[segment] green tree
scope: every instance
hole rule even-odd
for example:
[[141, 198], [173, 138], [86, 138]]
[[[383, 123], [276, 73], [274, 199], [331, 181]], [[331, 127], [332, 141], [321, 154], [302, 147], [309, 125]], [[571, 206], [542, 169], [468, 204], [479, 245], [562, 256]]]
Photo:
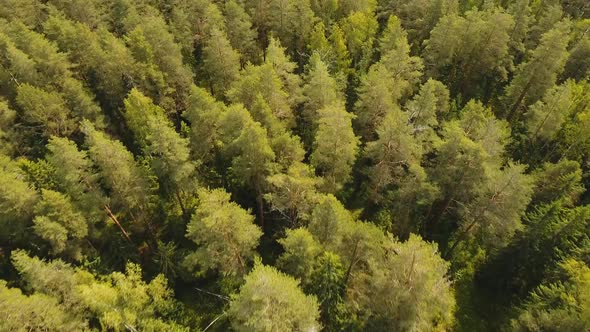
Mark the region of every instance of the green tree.
[[490, 87], [484, 86], [485, 78], [501, 81], [505, 81], [512, 64], [509, 55], [510, 32], [514, 29], [514, 22], [511, 15], [498, 11], [475, 11], [467, 11], [464, 17], [457, 15], [451, 15], [443, 17], [431, 32], [430, 37], [425, 43], [425, 62], [432, 76], [443, 79], [452, 89], [455, 94], [459, 92], [467, 98], [484, 95]]
[[362, 11], [354, 11], [348, 16], [342, 19], [341, 23], [341, 27], [345, 37], [347, 47], [349, 51], [353, 66], [362, 71], [366, 71], [371, 62], [374, 50], [373, 46], [378, 28], [378, 23], [376, 17], [372, 12]]
[[265, 192], [265, 181], [266, 177], [274, 173], [276, 166], [274, 162], [275, 155], [269, 143], [266, 129], [252, 119], [250, 115], [242, 106], [230, 107], [222, 121], [221, 129], [226, 137], [224, 139], [225, 144], [224, 151], [231, 159], [231, 166], [230, 173], [238, 185], [243, 185], [255, 191], [259, 218], [261, 225], [264, 229], [264, 207], [263, 196]]
[[269, 62], [259, 66], [247, 65], [241, 74], [238, 80], [234, 82], [231, 89], [227, 91], [228, 99], [234, 103], [241, 103], [248, 109], [252, 109], [255, 102], [261, 95], [278, 120], [284, 123], [287, 128], [292, 128], [295, 124], [295, 118], [292, 109], [290, 97], [282, 80], [278, 73]]
[[344, 300], [344, 275], [345, 271], [340, 259], [336, 254], [329, 252], [324, 252], [317, 260], [306, 289], [317, 296], [320, 308], [320, 321], [325, 331], [340, 331], [347, 322], [348, 318]]
[[191, 156], [198, 161], [204, 163], [209, 162], [213, 157], [219, 134], [220, 120], [226, 110], [226, 106], [222, 103], [218, 101], [209, 93], [204, 89], [192, 86], [187, 109], [182, 115], [190, 123], [190, 140]]
[[0, 154], [11, 155], [13, 151], [17, 148], [18, 137], [16, 128], [18, 127], [15, 122], [16, 118], [16, 112], [10, 108], [8, 104], [0, 98]]
[[305, 228], [287, 229], [285, 237], [278, 241], [282, 246], [284, 250], [277, 262], [277, 266], [283, 271], [303, 282], [304, 285], [310, 282], [310, 277], [313, 271], [316, 259], [321, 252], [321, 246], [309, 231]]
[[134, 134], [136, 141], [151, 164], [153, 170], [160, 179], [161, 186], [171, 195], [175, 195], [184, 211], [185, 208], [180, 194], [193, 192], [194, 182], [193, 174], [196, 166], [190, 160], [189, 141], [178, 134], [166, 116], [164, 111], [161, 107], [154, 105], [150, 99], [142, 94], [137, 90], [133, 88], [125, 101], [125, 111], [124, 115], [128, 126]]
[[528, 49], [532, 49], [537, 46], [538, 46], [543, 34], [555, 27], [555, 26], [564, 16], [563, 10], [561, 4], [554, 2], [546, 1], [548, 2], [531, 3], [534, 16], [534, 24], [531, 24], [530, 28], [527, 34], [527, 38], [525, 40], [525, 45]]
[[586, 22], [586, 26], [576, 26], [577, 34], [574, 34], [575, 38], [572, 38], [573, 47], [571, 48], [569, 57], [564, 68], [564, 71], [561, 76], [563, 78], [571, 78], [577, 81], [581, 81], [590, 77], [590, 37], [586, 36], [585, 32], [588, 27]]
[[305, 85], [303, 87], [303, 93], [306, 99], [305, 106], [306, 112], [308, 117], [312, 122], [318, 118], [316, 112], [320, 109], [342, 100], [342, 98], [335, 79], [331, 77], [330, 73], [327, 66], [322, 60], [320, 54], [314, 52], [310, 59]]
[[[289, 56], [285, 47], [284, 48], [279, 39], [271, 37], [269, 40], [269, 44], [265, 53], [265, 59], [266, 68], [271, 67], [281, 80], [285, 90], [288, 95], [288, 101], [291, 108], [295, 107], [300, 102], [301, 96], [301, 78], [295, 72], [298, 63], [293, 62]], [[309, 24], [307, 21], [305, 24]]]
[[461, 111], [461, 115], [460, 124], [467, 136], [474, 141], [480, 143], [491, 159], [502, 157], [504, 153], [505, 146], [509, 139], [510, 133], [509, 125], [506, 121], [497, 119], [490, 108], [484, 106], [480, 101], [470, 100]]
[[517, 233], [510, 245], [500, 250], [480, 271], [481, 280], [485, 280], [488, 288], [494, 291], [502, 292], [507, 289], [511, 289], [511, 294], [516, 295], [523, 299], [544, 281], [544, 279], [553, 275], [560, 262], [565, 259], [579, 257], [587, 245], [588, 237], [587, 230], [590, 219], [590, 211], [587, 206], [572, 208], [567, 208], [562, 200], [557, 200], [552, 202], [532, 208], [523, 219], [524, 229]]
[[257, 63], [260, 61], [260, 50], [256, 42], [256, 32], [253, 28], [251, 18], [242, 6], [240, 1], [231, 0], [226, 2], [223, 9], [227, 36], [232, 47], [240, 53], [240, 63], [242, 67], [248, 62]]
[[99, 184], [99, 177], [94, 168], [94, 165], [88, 156], [87, 151], [79, 150], [76, 143], [66, 138], [56, 137], [51, 137], [46, 147], [47, 151], [45, 158], [49, 165], [54, 169], [53, 176], [60, 191], [68, 195], [70, 200], [85, 217], [92, 223], [100, 221], [104, 218], [104, 211], [102, 211], [102, 207], [106, 202]]
[[453, 325], [455, 301], [450, 281], [448, 277], [449, 263], [442, 259], [437, 252], [437, 245], [423, 241], [419, 236], [411, 235], [406, 242], [393, 244], [391, 250], [383, 266], [378, 267], [372, 276], [371, 287], [369, 294], [370, 303], [368, 303], [373, 313], [379, 316], [371, 324], [376, 324], [375, 328], [383, 331], [388, 330], [406, 331], [447, 329]]
[[41, 190], [41, 200], [35, 205], [34, 211], [36, 216], [33, 221], [34, 225], [33, 228], [36, 234], [49, 243], [51, 247], [51, 252], [55, 255], [63, 254], [76, 260], [82, 259], [83, 240], [88, 236], [88, 225], [84, 216], [74, 208], [70, 199], [66, 196], [58, 192], [50, 190]]
[[237, 78], [239, 73], [240, 65], [240, 55], [232, 47], [227, 37], [223, 31], [214, 27], [211, 32], [203, 49], [203, 68], [207, 76], [209, 85], [214, 94], [222, 97], [224, 93]]
[[340, 5], [339, 0], [311, 0], [311, 7], [314, 12], [316, 16], [323, 20], [322, 24], [330, 25], [337, 17]]
[[344, 32], [340, 26], [336, 24], [334, 24], [328, 37], [330, 43], [333, 51], [333, 57], [332, 64], [333, 70], [336, 74], [336, 76], [342, 91], [346, 86], [346, 81], [351, 70], [352, 59], [351, 58], [346, 43]]
[[414, 129], [414, 136], [418, 138], [422, 143], [423, 148], [427, 151], [431, 150], [433, 146], [439, 139], [435, 134], [439, 128], [441, 120], [449, 110], [449, 92], [446, 86], [442, 83], [431, 78], [420, 87], [419, 92], [409, 101], [405, 104], [405, 109], [408, 114], [411, 123]]
[[312, 53], [317, 53], [322, 61], [329, 66], [332, 64], [333, 49], [326, 35], [326, 26], [324, 22], [320, 21], [315, 24], [310, 36], [310, 39], [308, 45], [308, 52], [314, 54]]
[[519, 316], [511, 321], [511, 328], [516, 331], [546, 330], [557, 331], [584, 331], [590, 328], [590, 304], [587, 297], [590, 293], [590, 270], [585, 263], [569, 258], [560, 264], [560, 280], [549, 282], [540, 286], [532, 292], [527, 302], [519, 312]]
[[515, 57], [517, 61], [521, 59], [526, 49], [524, 43], [526, 37], [533, 19], [530, 4], [530, 0], [516, 0], [508, 6], [507, 12], [512, 15], [515, 23], [514, 28], [510, 34], [510, 44], [511, 52]]
[[8, 288], [5, 280], [0, 280], [0, 315], [3, 319], [0, 322], [0, 329], [7, 331], [19, 331], [17, 332], [32, 331], [88, 330], [88, 323], [82, 318], [70, 313], [53, 297], [42, 294], [25, 295], [17, 288]]
[[147, 15], [141, 18], [136, 28], [140, 29], [146, 41], [153, 51], [153, 60], [158, 69], [163, 73], [166, 81], [167, 89], [159, 100], [159, 105], [168, 111], [173, 113], [176, 112], [180, 114], [185, 110], [187, 97], [190, 92], [192, 81], [192, 73], [188, 67], [184, 64], [180, 46], [174, 40], [174, 36], [170, 33], [164, 19], [158, 16]]
[[355, 160], [358, 151], [359, 139], [353, 133], [351, 121], [354, 117], [354, 115], [347, 113], [343, 106], [336, 104], [319, 110], [319, 119], [318, 129], [314, 140], [313, 151], [310, 157], [311, 163], [316, 168], [320, 175], [324, 177], [323, 190], [327, 192], [335, 192], [341, 189], [344, 184], [350, 179], [353, 164]]
[[129, 83], [141, 81], [137, 71], [137, 66], [130, 49], [126, 46], [124, 41], [118, 38], [104, 28], [100, 28], [94, 31], [84, 24], [71, 21], [61, 17], [51, 16], [45, 22], [43, 26], [44, 32], [48, 39], [55, 42], [61, 51], [66, 52], [71, 62], [78, 65], [74, 68], [76, 73], [83, 77], [90, 77], [94, 79], [88, 82], [91, 88], [107, 111], [110, 108], [115, 109], [120, 106], [127, 93]]
[[388, 17], [392, 15], [398, 16], [401, 20], [405, 29], [408, 33], [409, 39], [414, 49], [420, 49], [424, 40], [428, 39], [430, 33], [442, 17], [449, 16], [457, 13], [459, 8], [457, 0], [421, 0], [417, 1], [409, 0], [388, 0], [380, 2], [380, 15], [384, 17]]
[[310, 231], [314, 236], [323, 246], [335, 248], [339, 244], [340, 238], [340, 230], [346, 225], [348, 225], [353, 222], [352, 216], [336, 198], [332, 195], [325, 195], [313, 209], [310, 218], [308, 227]]
[[307, 142], [311, 142], [314, 134], [317, 129], [319, 115], [318, 111], [333, 104], [343, 101], [343, 97], [338, 88], [337, 82], [330, 74], [327, 65], [322, 61], [319, 53], [314, 52], [310, 59], [308, 66], [308, 71], [303, 88], [303, 93], [305, 100], [304, 113], [304, 117], [307, 123], [305, 130], [304, 136]]
[[38, 133], [46, 137], [52, 136], [66, 136], [71, 134], [76, 128], [76, 122], [68, 108], [67, 108], [63, 99], [58, 93], [52, 92], [48, 92], [25, 83], [19, 86], [17, 92], [18, 93], [16, 101], [19, 107], [23, 111], [24, 119], [30, 124], [38, 126]]
[[29, 183], [25, 181], [25, 176], [22, 170], [18, 168], [17, 164], [5, 156], [0, 155], [0, 224], [3, 230], [0, 234], [3, 243], [7, 243], [16, 242], [24, 236], [23, 231], [32, 217], [32, 207], [38, 199], [38, 195], [33, 186]]
[[522, 108], [530, 105], [540, 100], [547, 90], [554, 85], [558, 75], [562, 71], [568, 56], [567, 46], [569, 41], [570, 23], [567, 21], [563, 21], [542, 35], [540, 44], [533, 51], [530, 58], [518, 66], [515, 72], [514, 77], [510, 83], [505, 89], [504, 102], [508, 119], [511, 119], [518, 115]]
[[320, 329], [317, 321], [319, 317], [318, 303], [315, 297], [306, 295], [302, 292], [296, 280], [278, 271], [272, 267], [258, 263], [254, 268], [245, 278], [245, 282], [238, 293], [232, 297], [228, 313], [233, 327], [236, 331], [288, 331], [299, 330], [303, 331]]
[[38, 0], [27, 0], [23, 1], [17, 0], [2, 0], [0, 13], [0, 17], [11, 19], [16, 18], [20, 20], [28, 26], [34, 27], [40, 25], [45, 17], [44, 9], [42, 5], [41, 7], [37, 1]]
[[399, 109], [390, 112], [386, 115], [381, 124], [377, 129], [378, 140], [367, 143], [365, 150], [365, 155], [371, 160], [372, 164], [369, 170], [369, 179], [371, 182], [371, 192], [374, 199], [379, 200], [387, 188], [393, 185], [399, 185], [408, 172], [415, 173], [425, 173], [420, 164], [422, 156], [422, 150], [420, 144], [413, 136], [413, 132], [412, 128], [408, 123], [408, 115]]
[[403, 97], [407, 96], [412, 92], [422, 76], [423, 62], [419, 56], [410, 56], [410, 46], [407, 39], [407, 32], [402, 28], [400, 19], [395, 16], [390, 16], [387, 21], [387, 25], [379, 40], [379, 51], [381, 56], [380, 61], [391, 73], [395, 81], [395, 84]]
[[198, 205], [187, 227], [186, 237], [198, 244], [200, 247], [186, 258], [185, 264], [193, 269], [197, 265], [201, 274], [210, 269], [215, 269], [226, 275], [242, 276], [247, 272], [249, 262], [251, 262], [255, 254], [255, 250], [262, 232], [254, 223], [254, 217], [248, 212], [235, 203], [230, 202], [230, 195], [221, 189], [208, 190], [200, 189], [198, 193]]
[[287, 219], [293, 225], [299, 221], [307, 219], [318, 197], [316, 190], [320, 183], [320, 179], [316, 178], [313, 169], [309, 166], [300, 162], [292, 164], [285, 173], [278, 173], [267, 177], [266, 181], [269, 187], [268, 192], [264, 197], [271, 205], [272, 209], [277, 211]]
[[477, 190], [485, 182], [486, 178], [488, 155], [482, 145], [472, 140], [466, 136], [465, 132], [458, 122], [453, 121], [447, 123], [443, 129], [443, 140], [434, 147], [437, 154], [434, 167], [428, 170], [429, 177], [440, 189], [441, 199], [433, 203], [429, 216], [430, 222], [433, 225], [437, 223], [450, 206], [456, 202], [460, 202], [464, 204], [472, 200]]
[[[559, 155], [573, 160], [582, 161], [590, 148], [588, 137], [588, 133], [590, 133], [590, 107], [587, 106], [586, 98], [583, 97], [574, 99], [580, 101], [581, 109], [574, 110], [568, 120], [563, 127], [563, 134], [558, 147]], [[583, 92], [583, 95], [587, 96], [589, 95]]]
[[533, 179], [524, 173], [524, 165], [508, 164], [503, 170], [493, 170], [481, 187], [477, 188], [474, 199], [460, 208], [460, 214], [462, 218], [459, 225], [460, 229], [453, 243], [449, 248], [447, 255], [451, 254], [460, 242], [469, 236], [475, 236], [478, 242], [485, 248], [493, 249], [507, 245], [517, 230], [522, 227], [521, 219], [531, 199], [533, 191]]
[[82, 129], [85, 135], [85, 142], [89, 149], [88, 153], [91, 159], [98, 168], [102, 184], [110, 191], [110, 195], [111, 201], [114, 205], [114, 210], [124, 212], [142, 227], [148, 222], [147, 217], [151, 209], [152, 191], [152, 184], [147, 174], [146, 170], [141, 168], [136, 162], [133, 156], [120, 141], [112, 139], [104, 133], [97, 130], [88, 122], [82, 123]]
[[316, 20], [310, 4], [309, 0], [298, 1], [288, 0], [273, 0], [263, 4], [256, 1], [246, 1], [252, 12], [253, 23], [258, 27], [260, 39], [265, 41], [271, 34], [280, 39], [281, 43], [289, 47], [294, 53], [297, 51], [304, 51], [311, 30]]
[[375, 131], [380, 124], [384, 116], [399, 107], [398, 102], [401, 97], [401, 91], [395, 86], [392, 74], [384, 65], [379, 63], [372, 66], [366, 76], [361, 79], [361, 83], [357, 90], [358, 98], [354, 106], [354, 110], [356, 117], [356, 124], [359, 133], [364, 140], [369, 141], [375, 139]]
[[125, 329], [171, 331], [186, 331], [183, 327], [168, 320], [177, 304], [173, 298], [173, 292], [168, 288], [166, 279], [160, 274], [148, 283], [142, 280], [142, 271], [139, 265], [131, 263], [127, 264], [125, 273], [117, 272], [104, 276], [95, 276], [89, 272], [80, 268], [75, 268], [59, 260], [47, 262], [35, 257], [30, 257], [25, 251], [12, 251], [11, 257], [13, 264], [26, 283], [28, 288], [35, 290], [35, 295], [42, 294], [55, 298], [59, 303], [70, 315], [86, 317], [95, 322], [97, 328], [120, 331]]
[[544, 95], [541, 100], [530, 106], [528, 110], [524, 115], [527, 129], [530, 139], [534, 142], [540, 139], [547, 140], [551, 140], [560, 129], [566, 120], [572, 108], [573, 102], [571, 85], [566, 83], [565, 84], [551, 88]]
[[546, 163], [539, 169], [534, 172], [535, 181], [534, 192], [532, 198], [532, 203], [536, 205], [546, 204], [560, 200], [565, 204], [574, 204], [585, 190], [582, 184], [582, 171], [578, 162], [564, 159], [556, 163]]
[[[84, 88], [82, 82], [75, 78], [72, 72], [73, 65], [68, 60], [65, 54], [58, 51], [57, 47], [42, 35], [28, 28], [19, 22], [7, 25], [0, 25], [0, 30], [4, 31], [11, 39], [17, 48], [27, 55], [29, 61], [26, 67], [22, 67], [21, 60], [14, 62], [12, 68], [15, 78], [24, 78], [24, 81], [16, 81], [17, 85], [24, 82], [47, 91], [47, 92], [59, 94], [63, 99], [65, 105], [78, 120], [85, 118], [91, 121], [100, 127], [104, 126], [101, 110], [94, 101], [94, 96]], [[34, 75], [28, 74], [22, 75], [21, 71], [33, 69], [35, 73]], [[35, 68], [25, 68], [31, 66]]]

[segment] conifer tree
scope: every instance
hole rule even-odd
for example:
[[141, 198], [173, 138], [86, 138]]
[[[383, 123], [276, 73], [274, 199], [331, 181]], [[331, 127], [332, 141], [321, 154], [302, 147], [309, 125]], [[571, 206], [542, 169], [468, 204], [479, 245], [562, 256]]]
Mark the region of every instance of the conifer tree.
[[278, 271], [272, 267], [258, 263], [254, 268], [245, 278], [245, 282], [238, 294], [232, 297], [229, 310], [229, 314], [232, 327], [238, 331], [270, 331], [315, 330], [319, 328], [318, 320], [319, 314], [317, 299], [312, 296], [305, 295], [301, 290], [296, 280]]
[[562, 71], [568, 56], [567, 46], [569, 41], [570, 24], [567, 20], [558, 24], [552, 29], [543, 34], [540, 43], [533, 51], [529, 60], [520, 64], [517, 68], [514, 77], [505, 90], [504, 102], [508, 119], [512, 119], [522, 111], [522, 108], [530, 105], [540, 100], [547, 90], [553, 86], [558, 75]]
[[514, 21], [510, 15], [499, 11], [467, 11], [464, 17], [457, 15], [444, 16], [431, 32], [430, 37], [426, 42], [425, 55], [426, 65], [433, 76], [441, 79], [451, 86], [454, 93], [460, 92], [468, 98], [480, 95], [489, 88], [481, 85], [485, 78], [493, 78], [499, 81], [507, 80], [508, 71], [512, 66], [509, 55], [509, 34], [514, 28]]
[[223, 96], [223, 94], [238, 77], [240, 66], [240, 55], [232, 47], [224, 32], [214, 27], [211, 32], [203, 49], [203, 67], [208, 79], [209, 85], [216, 96]]
[[572, 107], [572, 100], [571, 85], [566, 84], [549, 89], [545, 94], [542, 99], [533, 104], [524, 115], [529, 136], [532, 141], [537, 141], [538, 139], [551, 140], [564, 123], [570, 112]]
[[351, 120], [355, 117], [351, 114], [347, 113], [342, 105], [335, 104], [319, 110], [319, 119], [318, 129], [314, 140], [313, 151], [310, 157], [311, 163], [317, 170], [324, 179], [322, 188], [324, 192], [333, 193], [341, 189], [344, 184], [349, 180], [354, 162], [358, 151], [359, 139], [354, 134], [352, 127]]
[[218, 270], [225, 275], [241, 276], [246, 273], [253, 258], [258, 241], [262, 233], [254, 223], [254, 217], [248, 212], [235, 203], [230, 202], [230, 195], [222, 189], [206, 190], [201, 188], [198, 193], [198, 205], [187, 228], [186, 237], [198, 244], [200, 248], [186, 257], [185, 264], [192, 268], [196, 267], [200, 275], [210, 269]]
[[125, 101], [125, 116], [128, 126], [133, 133], [145, 156], [151, 163], [153, 170], [159, 178], [163, 188], [170, 193], [177, 196], [179, 204], [183, 205], [180, 195], [182, 191], [192, 192], [193, 174], [195, 166], [189, 159], [189, 152], [188, 141], [180, 136], [175, 130], [165, 115], [165, 111], [158, 106], [154, 105], [150, 99], [134, 88]]
[[256, 31], [253, 29], [251, 17], [242, 6], [240, 2], [233, 0], [226, 2], [223, 8], [227, 37], [232, 47], [240, 53], [240, 63], [242, 67], [248, 62], [257, 63], [260, 61], [260, 50], [256, 42]]
[[60, 254], [67, 250], [67, 255], [77, 260], [81, 260], [81, 242], [88, 234], [88, 227], [87, 222], [83, 215], [73, 207], [69, 198], [58, 192], [50, 190], [42, 190], [41, 195], [41, 199], [35, 206], [34, 230], [37, 235], [50, 243], [52, 254]]
[[[99, 170], [101, 182], [110, 192], [110, 196], [114, 211], [119, 211], [123, 212], [135, 221], [142, 228], [144, 227], [151, 209], [152, 189], [153, 185], [147, 174], [146, 169], [140, 167], [132, 155], [120, 141], [112, 139], [104, 133], [97, 130], [88, 122], [82, 123], [82, 130], [85, 135], [85, 142], [88, 147], [88, 153], [90, 157]], [[106, 206], [107, 213], [111, 208]]]

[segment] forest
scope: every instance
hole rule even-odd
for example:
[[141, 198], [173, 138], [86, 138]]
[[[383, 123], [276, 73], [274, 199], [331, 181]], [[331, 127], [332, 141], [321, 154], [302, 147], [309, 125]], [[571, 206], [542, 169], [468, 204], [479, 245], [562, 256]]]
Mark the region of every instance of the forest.
[[590, 0], [0, 0], [0, 331], [300, 331], [457, 331], [590, 332]]

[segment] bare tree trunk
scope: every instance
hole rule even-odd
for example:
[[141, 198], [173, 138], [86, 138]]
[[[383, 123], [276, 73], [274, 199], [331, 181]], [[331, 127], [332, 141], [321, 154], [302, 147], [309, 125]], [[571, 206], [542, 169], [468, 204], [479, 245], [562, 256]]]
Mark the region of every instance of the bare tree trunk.
[[116, 217], [112, 212], [109, 207], [108, 205], [104, 205], [104, 208], [107, 213], [107, 214], [112, 221], [117, 225], [121, 232], [127, 240], [131, 243], [132, 243], [132, 240], [130, 238], [130, 237], [126, 231]]

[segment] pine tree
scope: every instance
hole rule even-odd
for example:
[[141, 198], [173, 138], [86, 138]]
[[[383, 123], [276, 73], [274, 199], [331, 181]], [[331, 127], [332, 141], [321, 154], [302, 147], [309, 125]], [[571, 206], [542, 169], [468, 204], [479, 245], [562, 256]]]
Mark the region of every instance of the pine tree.
[[506, 143], [509, 141], [510, 131], [507, 121], [496, 119], [490, 107], [485, 107], [480, 101], [470, 100], [461, 111], [461, 115], [460, 124], [467, 136], [475, 142], [480, 143], [491, 159], [502, 157]]
[[506, 87], [504, 99], [506, 110], [507, 118], [511, 119], [518, 115], [522, 108], [530, 105], [540, 100], [547, 90], [554, 85], [558, 75], [562, 70], [568, 57], [567, 47], [569, 40], [570, 25], [568, 21], [563, 21], [547, 32], [542, 36], [540, 44], [533, 51], [529, 60], [520, 64], [516, 70], [515, 75], [510, 84]]
[[376, 17], [372, 12], [359, 11], [355, 11], [342, 20], [341, 26], [352, 61], [352, 65], [362, 72], [366, 71], [370, 64], [374, 50], [373, 45], [378, 28], [378, 23]]
[[222, 103], [218, 101], [209, 93], [204, 89], [192, 86], [187, 109], [182, 115], [190, 123], [190, 141], [191, 155], [199, 162], [205, 163], [211, 160], [213, 156], [219, 134], [218, 129], [220, 120], [226, 110], [226, 106]]
[[16, 112], [10, 108], [8, 104], [0, 98], [0, 154], [11, 155], [13, 151], [17, 148], [17, 139], [18, 135], [16, 130], [17, 126], [15, 122], [16, 118]]
[[496, 248], [505, 246], [521, 226], [521, 219], [531, 199], [533, 188], [533, 179], [524, 173], [524, 165], [510, 164], [502, 170], [494, 170], [480, 188], [477, 188], [474, 199], [460, 208], [462, 219], [460, 223], [460, 230], [446, 254], [451, 255], [457, 245], [467, 237], [474, 234], [478, 241], [485, 248]]
[[64, 253], [68, 256], [79, 261], [82, 257], [82, 241], [88, 234], [88, 227], [87, 222], [83, 215], [73, 207], [71, 200], [66, 196], [58, 192], [50, 190], [41, 190], [41, 199], [35, 206], [35, 215], [33, 228], [36, 234], [45, 240], [50, 243], [52, 253], [56, 255]]
[[53, 92], [48, 92], [25, 83], [19, 86], [17, 90], [17, 97], [16, 101], [24, 116], [25, 120], [29, 123], [38, 127], [38, 133], [45, 137], [54, 136], [66, 136], [71, 134], [76, 128], [76, 122], [68, 108], [66, 107], [65, 102], [60, 94]]
[[319, 116], [318, 111], [333, 104], [344, 101], [338, 88], [336, 80], [331, 76], [326, 65], [321, 59], [320, 54], [314, 52], [310, 59], [305, 85], [303, 87], [303, 93], [305, 100], [304, 116], [307, 123], [305, 136], [307, 142], [311, 141], [314, 134], [317, 129], [317, 123]]
[[365, 150], [365, 155], [372, 161], [372, 165], [369, 171], [369, 178], [371, 182], [373, 197], [378, 200], [381, 198], [385, 190], [393, 185], [400, 185], [404, 177], [411, 173], [422, 173], [424, 172], [420, 164], [422, 156], [422, 150], [420, 144], [412, 135], [412, 128], [408, 123], [408, 115], [398, 110], [387, 113], [381, 124], [377, 129], [378, 140], [367, 143]]
[[256, 63], [260, 62], [260, 50], [256, 42], [256, 32], [253, 28], [251, 18], [239, 2], [232, 0], [226, 2], [223, 8], [225, 21], [225, 25], [227, 36], [232, 47], [240, 53], [240, 63], [243, 68], [247, 62]]
[[316, 259], [321, 252], [321, 246], [309, 231], [305, 228], [298, 228], [294, 229], [288, 229], [284, 237], [278, 241], [282, 246], [284, 250], [277, 262], [277, 266], [283, 271], [296, 278], [306, 284], [310, 282], [310, 277], [313, 271]]
[[45, 159], [54, 169], [53, 176], [60, 191], [67, 194], [79, 211], [92, 223], [100, 221], [104, 219], [103, 205], [107, 203], [99, 184], [99, 178], [89, 157], [87, 152], [79, 150], [75, 143], [65, 138], [55, 137], [51, 137], [46, 147], [47, 151]]
[[381, 57], [380, 61], [389, 71], [392, 75], [396, 85], [401, 92], [402, 96], [406, 96], [413, 92], [417, 84], [420, 80], [422, 76], [423, 62], [420, 57], [410, 55], [410, 46], [407, 39], [407, 34], [401, 25], [401, 21], [395, 16], [390, 16], [388, 20], [387, 25], [379, 40], [379, 50]]
[[245, 282], [239, 293], [233, 296], [230, 304], [229, 311], [230, 320], [234, 329], [238, 331], [270, 331], [315, 330], [319, 328], [318, 320], [319, 314], [317, 299], [312, 296], [305, 295], [300, 289], [297, 281], [271, 267], [258, 263], [250, 273], [245, 278]]
[[449, 110], [449, 92], [446, 86], [442, 83], [431, 78], [420, 87], [419, 92], [409, 101], [405, 104], [405, 109], [408, 114], [411, 123], [414, 129], [414, 136], [418, 138], [422, 143], [423, 148], [427, 151], [432, 149], [433, 145], [439, 140], [435, 133], [439, 129], [441, 120]]
[[367, 141], [375, 139], [375, 131], [380, 124], [384, 116], [389, 113], [394, 111], [394, 109], [399, 108], [398, 101], [401, 97], [401, 91], [395, 86], [392, 75], [383, 64], [374, 64], [370, 69], [367, 75], [361, 79], [361, 83], [357, 91], [359, 97], [355, 104], [354, 109], [358, 131], [362, 138]]
[[380, 7], [380, 16], [387, 17], [394, 15], [398, 16], [404, 24], [404, 29], [408, 30], [409, 40], [415, 49], [420, 49], [424, 40], [428, 39], [431, 31], [436, 26], [440, 19], [446, 16], [450, 16], [458, 12], [459, 8], [459, 1], [455, 0], [421, 0], [417, 1], [405, 0], [389, 0], [383, 2]]
[[163, 188], [170, 194], [176, 195], [179, 200], [179, 204], [184, 205], [180, 199], [180, 192], [193, 190], [192, 186], [194, 182], [193, 175], [195, 166], [189, 159], [189, 152], [188, 141], [177, 133], [167, 118], [163, 109], [153, 104], [151, 100], [133, 88], [125, 101], [125, 116], [128, 126], [134, 134], [136, 140], [143, 152], [145, 157], [150, 161], [154, 171], [159, 178]]
[[501, 81], [505, 81], [512, 64], [508, 53], [509, 49], [510, 33], [514, 28], [514, 21], [510, 15], [499, 11], [468, 11], [465, 16], [453, 15], [443, 17], [431, 32], [430, 37], [425, 43], [425, 61], [431, 75], [444, 81], [451, 86], [454, 93], [460, 93], [466, 97], [483, 96], [490, 87], [482, 86], [485, 78]]
[[355, 160], [358, 151], [359, 139], [354, 135], [351, 122], [354, 116], [346, 112], [343, 106], [339, 105], [332, 105], [318, 111], [319, 115], [318, 128], [314, 141], [313, 147], [313, 151], [310, 157], [311, 163], [324, 178], [323, 191], [333, 193], [341, 189], [344, 184], [350, 179], [353, 164]]
[[17, 164], [4, 155], [0, 155], [0, 225], [4, 231], [0, 235], [3, 243], [7, 243], [16, 242], [24, 236], [23, 232], [27, 224], [32, 217], [32, 207], [38, 199], [38, 195], [34, 187], [26, 181], [22, 170], [18, 168]]
[[588, 303], [588, 295], [590, 291], [590, 268], [583, 262], [572, 259], [561, 262], [558, 273], [564, 282], [559, 281], [553, 282], [549, 280], [531, 292], [528, 300], [521, 309], [518, 316], [511, 321], [511, 328], [516, 331], [544, 330], [563, 331], [583, 331], [590, 328], [590, 303]]
[[551, 140], [564, 123], [570, 112], [572, 107], [572, 95], [571, 86], [565, 82], [565, 84], [551, 88], [545, 94], [542, 99], [531, 105], [529, 109], [524, 115], [527, 129], [530, 139], [534, 142], [540, 139], [547, 140]]
[[[123, 212], [134, 220], [139, 226], [144, 227], [151, 209], [152, 189], [152, 184], [145, 169], [143, 169], [138, 165], [133, 156], [120, 141], [112, 139], [104, 133], [97, 130], [88, 122], [82, 123], [82, 130], [85, 135], [85, 142], [89, 149], [88, 153], [91, 159], [98, 168], [102, 183], [111, 193], [110, 197], [113, 204], [113, 210]], [[107, 212], [112, 209], [106, 206]]]
[[248, 212], [235, 203], [230, 202], [230, 195], [222, 189], [206, 190], [201, 188], [198, 193], [198, 205], [187, 227], [186, 237], [199, 245], [198, 249], [186, 257], [185, 264], [191, 268], [196, 268], [200, 275], [211, 269], [218, 270], [225, 275], [241, 276], [246, 273], [254, 256], [256, 247], [262, 232], [254, 223], [254, 217]]
[[208, 78], [209, 85], [216, 96], [223, 96], [224, 93], [237, 78], [239, 73], [240, 65], [240, 55], [232, 47], [224, 32], [214, 27], [211, 32], [203, 49], [203, 68]]
[[404, 331], [439, 329], [448, 328], [453, 325], [455, 301], [450, 281], [447, 276], [449, 264], [440, 257], [435, 244], [425, 242], [418, 236], [412, 234], [406, 242], [393, 244], [383, 266], [375, 268], [369, 292], [371, 310], [378, 316], [368, 325], [381, 328]]
[[81, 317], [74, 315], [66, 310], [55, 298], [42, 294], [24, 295], [19, 288], [8, 288], [6, 281], [0, 280], [0, 316], [5, 318], [0, 323], [0, 329], [8, 331], [45, 330], [49, 331], [68, 330], [86, 330], [88, 327], [88, 322]]
[[345, 271], [338, 256], [330, 252], [324, 252], [318, 259], [315, 267], [310, 277], [310, 281], [306, 289], [317, 296], [320, 308], [320, 321], [325, 331], [340, 331], [347, 322], [347, 312], [344, 302], [344, 289], [343, 284]]
[[532, 204], [537, 205], [548, 204], [553, 202], [560, 201], [565, 205], [573, 205], [584, 191], [582, 184], [582, 171], [578, 162], [564, 159], [556, 163], [546, 163], [539, 169], [534, 172], [535, 181], [534, 192], [532, 198]]
[[231, 166], [230, 174], [238, 184], [244, 185], [255, 191], [258, 208], [258, 213], [261, 225], [264, 227], [264, 211], [263, 200], [265, 180], [267, 176], [273, 174], [276, 166], [274, 162], [275, 155], [269, 143], [266, 130], [257, 122], [253, 121], [249, 113], [239, 105], [229, 109], [222, 121], [222, 130], [225, 136], [225, 152], [231, 159]]
[[271, 205], [271, 209], [277, 211], [287, 219], [292, 224], [297, 224], [299, 221], [307, 219], [317, 198], [316, 188], [320, 185], [320, 180], [316, 178], [313, 169], [309, 166], [299, 162], [291, 165], [288, 169], [286, 173], [280, 173], [272, 175], [265, 180], [269, 186], [268, 192], [264, 197]]

